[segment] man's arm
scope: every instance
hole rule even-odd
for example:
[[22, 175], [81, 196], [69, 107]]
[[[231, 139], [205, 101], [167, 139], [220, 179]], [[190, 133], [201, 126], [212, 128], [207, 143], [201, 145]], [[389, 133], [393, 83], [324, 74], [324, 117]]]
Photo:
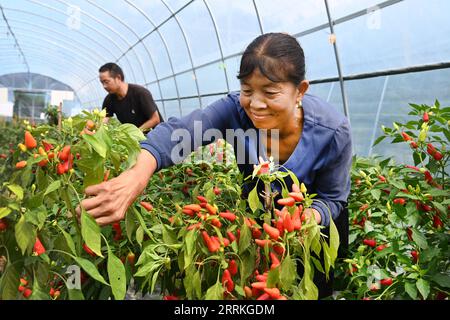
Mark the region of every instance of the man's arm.
[[149, 120], [148, 120], [139, 127], [140, 130], [145, 132], [146, 131], [153, 128], [158, 124], [160, 123], [160, 119], [159, 115], [157, 111], [155, 111]]

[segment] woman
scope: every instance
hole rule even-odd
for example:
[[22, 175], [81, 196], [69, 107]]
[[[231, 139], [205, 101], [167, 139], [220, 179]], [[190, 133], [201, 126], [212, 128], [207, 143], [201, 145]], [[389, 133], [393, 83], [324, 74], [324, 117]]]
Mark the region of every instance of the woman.
[[[238, 78], [241, 83], [241, 90], [215, 102], [203, 110], [197, 110], [180, 119], [172, 118], [167, 122], [160, 125], [147, 135], [147, 140], [141, 143], [142, 151], [135, 166], [114, 179], [86, 189], [86, 194], [93, 197], [82, 201], [82, 206], [102, 225], [119, 221], [124, 218], [126, 210], [144, 190], [152, 176], [156, 171], [174, 164], [173, 151], [179, 144], [179, 140], [171, 141], [171, 134], [178, 129], [188, 130], [191, 138], [189, 152], [199, 145], [194, 139], [196, 127], [199, 123], [203, 134], [208, 129], [217, 129], [225, 138], [228, 129], [237, 132], [251, 130], [267, 133], [267, 138], [252, 139], [248, 136], [236, 135], [229, 142], [233, 144], [235, 139], [240, 140], [242, 148], [235, 147], [236, 158], [242, 158], [239, 152], [243, 149], [246, 159], [238, 164], [245, 177], [251, 174], [256, 159], [275, 155], [280, 164], [296, 174], [300, 182], [304, 182], [310, 193], [317, 193], [316, 199], [307, 214], [314, 217], [319, 224], [329, 226], [330, 214], [336, 221], [345, 207], [350, 188], [349, 170], [351, 165], [352, 153], [350, 130], [348, 120], [330, 105], [316, 97], [306, 94], [309, 84], [305, 77], [305, 62], [303, 50], [295, 38], [283, 33], [269, 33], [258, 37], [248, 46], [242, 57]], [[254, 146], [261, 143], [266, 147], [262, 151]], [[331, 292], [322, 290], [322, 297]], [[212, 141], [201, 141], [203, 145]]]

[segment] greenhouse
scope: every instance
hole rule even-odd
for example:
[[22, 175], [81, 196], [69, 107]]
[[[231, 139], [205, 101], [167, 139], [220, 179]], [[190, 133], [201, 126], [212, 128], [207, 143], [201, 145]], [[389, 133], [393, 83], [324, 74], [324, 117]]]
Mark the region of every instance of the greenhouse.
[[450, 77], [450, 3], [445, 0], [122, 0], [0, 0], [0, 300], [448, 300], [450, 289], [449, 249]]

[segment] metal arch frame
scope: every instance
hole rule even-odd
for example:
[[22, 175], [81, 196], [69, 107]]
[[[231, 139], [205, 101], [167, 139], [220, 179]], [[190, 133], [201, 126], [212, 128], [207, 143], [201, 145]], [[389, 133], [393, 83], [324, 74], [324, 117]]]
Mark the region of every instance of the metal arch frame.
[[[53, 69], [57, 69], [61, 71], [68, 72], [68, 73], [73, 75], [81, 81], [79, 82], [83, 82], [83, 75], [80, 75], [80, 74], [73, 71], [69, 71], [69, 70], [58, 67], [52, 66]], [[33, 56], [33, 55], [29, 57], [32, 61], [47, 62], [49, 62], [38, 56]], [[71, 83], [65, 80], [67, 79], [62, 80], [58, 80], [57, 77], [52, 76], [52, 78], [53, 78], [61, 82], [66, 84]], [[82, 100], [80, 98], [79, 94], [74, 89], [74, 93], [77, 97], [81, 104]], [[97, 91], [94, 87], [94, 91], [98, 97], [98, 90]], [[69, 85], [72, 89], [73, 89], [73, 86]], [[4, 55], [0, 58], [4, 58], [5, 57]], [[33, 73], [33, 71], [30, 72]]]
[[[116, 20], [121, 24], [127, 29], [135, 35], [138, 40], [139, 38], [139, 37], [133, 29], [132, 29], [118, 17], [102, 7], [94, 3], [90, 0], [84, 0], [86, 1], [97, 8], [104, 12]], [[136, 53], [133, 47], [133, 50], [132, 50], [137, 59], [138, 59], [140, 68], [143, 76], [144, 82], [145, 83], [147, 82], [145, 74], [145, 70], [144, 70], [142, 62], [140, 58]], [[58, 1], [60, 0], [56, 0]]]
[[[197, 93], [198, 95], [199, 107], [202, 108], [201, 103], [200, 93], [198, 80], [195, 67], [194, 66], [192, 55], [192, 51], [189, 43], [187, 40], [186, 34], [184, 30], [181, 25], [181, 24], [173, 10], [172, 10], [164, 0], [161, 0], [162, 2], [167, 8], [175, 20], [181, 32], [187, 48], [188, 52], [189, 59], [193, 70], [192, 71], [194, 75], [194, 77]], [[173, 76], [176, 82], [176, 77], [174, 74]], [[181, 97], [180, 99], [180, 105], [181, 103]]]
[[[21, 34], [20, 32], [20, 36], [26, 38], [30, 40], [37, 40], [51, 44], [53, 46], [58, 47], [63, 49], [67, 49], [67, 48], [57, 43], [51, 42], [50, 40], [46, 39], [35, 38], [33, 35], [25, 34]], [[88, 65], [77, 61], [77, 64], [82, 67], [81, 70], [85, 70], [86, 69], [90, 70], [91, 69]], [[30, 51], [32, 51], [36, 48], [26, 46], [27, 49], [25, 50]], [[75, 56], [80, 56], [75, 50], [74, 55]], [[81, 56], [83, 61], [85, 60], [85, 58]], [[86, 75], [85, 73], [85, 77], [88, 76], [89, 72]], [[95, 93], [98, 95], [98, 92]], [[47, 55], [49, 54], [47, 53], [46, 53]]]
[[252, 0], [255, 10], [258, 21], [259, 26], [261, 35], [264, 34], [262, 22], [261, 17], [260, 17], [258, 8], [256, 4], [256, 0]]
[[[93, 56], [92, 52], [93, 53], [98, 57], [103, 59], [102, 55], [97, 54], [97, 50], [91, 50], [89, 47], [82, 43], [76, 40], [72, 39], [70, 41], [66, 40], [64, 40], [64, 42], [75, 43], [78, 47], [82, 47], [87, 49], [86, 50], [82, 52], [85, 52], [91, 56], [92, 58]], [[36, 24], [30, 23], [26, 21], [15, 19], [9, 19], [10, 21], [18, 23], [36, 27], [41, 29], [50, 31], [51, 32], [63, 36], [61, 37], [65, 37], [65, 35], [64, 34], [57, 31], [52, 30], [48, 28], [43, 27]], [[38, 32], [34, 30], [32, 30], [26, 29], [27, 30], [47, 36], [49, 35], [47, 34], [46, 34], [42, 32]], [[19, 28], [25, 30], [25, 29], [26, 28], [14, 26], [14, 28]], [[61, 41], [63, 40], [59, 39], [57, 40]]]
[[219, 48], [220, 53], [221, 61], [224, 67], [224, 69], [223, 67], [226, 82], [227, 92], [231, 91], [230, 90], [230, 86], [229, 85], [227, 69], [226, 69], [222, 45], [218, 31], [217, 26], [216, 20], [215, 19], [207, 2], [207, 0], [202, 0], [205, 5], [209, 14], [214, 27], [214, 29]]
[[[78, 77], [81, 81], [82, 83], [84, 74], [76, 73], [72, 72], [72, 73], [77, 75], [77, 79]], [[40, 56], [31, 55], [30, 57], [32, 57], [34, 61], [34, 59], [40, 58]], [[55, 55], [51, 55], [52, 57], [56, 59], [60, 59], [61, 58]], [[99, 95], [98, 90], [94, 90], [94, 91], [97, 96]], [[31, 52], [32, 54], [32, 50], [28, 48], [27, 47], [28, 52]], [[68, 71], [68, 69], [66, 69], [60, 68], [60, 70]], [[2, 58], [6, 58], [7, 57], [5, 55], [2, 55]], [[14, 55], [9, 55], [7, 58], [9, 59], [9, 58], [13, 56]], [[49, 62], [43, 59], [38, 59], [47, 62]], [[65, 81], [63, 82], [66, 83], [70, 83], [70, 80], [69, 82]], [[54, 66], [51, 66], [51, 68], [54, 68]], [[72, 84], [71, 87], [73, 88]], [[74, 91], [75, 93], [75, 90]]]
[[[53, 42], [57, 40], [51, 37], [46, 37], [45, 39], [41, 38], [34, 37], [34, 35], [30, 33], [25, 33], [19, 32], [21, 33], [17, 33], [22, 37], [25, 37], [29, 39], [34, 39], [51, 44], [53, 46], [61, 48], [61, 49], [70, 50], [70, 48], [69, 47], [59, 43], [55, 42]], [[76, 51], [70, 51], [74, 56], [78, 56], [82, 58], [80, 59], [93, 64], [92, 60], [86, 59], [86, 57]], [[24, 32], [30, 31], [29, 29], [18, 27], [15, 28], [20, 31], [26, 31]], [[42, 33], [34, 31], [32, 31], [36, 34], [42, 34]]]
[[23, 53], [21, 48], [18, 42], [17, 38], [12, 30], [12, 29], [4, 12], [4, 10], [3, 6], [0, 5], [0, 8], [2, 16], [9, 33], [11, 33], [14, 39], [15, 43], [15, 48], [16, 46], [20, 54], [21, 54], [23, 58], [23, 62], [25, 65], [27, 69], [28, 73], [30, 73], [30, 67], [28, 63], [24, 53]]
[[[82, 101], [77, 93], [74, 90], [74, 93], [81, 105]], [[81, 80], [83, 80], [79, 75], [73, 72], [70, 72], [72, 75], [80, 79]], [[55, 77], [50, 77], [56, 80], [62, 82], [60, 83], [65, 83], [64, 81], [60, 80]], [[35, 59], [40, 60], [42, 60], [41, 59], [34, 57], [32, 57], [33, 61]], [[62, 68], [56, 67], [55, 69], [63, 70]], [[33, 74], [38, 74], [42, 75], [39, 73], [30, 72]], [[11, 74], [9, 73], [5, 73], [4, 75]], [[46, 76], [49, 77], [51, 76]], [[73, 89], [71, 86], [70, 87]]]
[[[112, 39], [108, 36], [94, 28], [90, 25], [80, 21], [80, 23], [84, 25], [88, 28], [99, 34], [103, 37], [107, 39], [115, 46], [120, 50], [118, 51], [122, 51], [122, 50], [115, 40]], [[25, 1], [31, 2], [38, 5], [48, 9], [59, 13], [65, 15], [63, 16], [68, 16], [68, 14], [58, 9], [39, 2], [36, 1], [38, 0], [27, 0]], [[130, 62], [129, 62], [127, 58], [127, 63], [129, 64], [131, 73], [132, 73], [132, 76], [135, 80], [135, 74]], [[104, 26], [112, 31], [112, 32], [117, 34], [122, 38], [120, 34], [115, 31], [111, 29], [100, 21], [99, 20], [99, 24]], [[68, 4], [63, 1], [59, 0], [56, 0], [63, 3], [67, 5]], [[89, 18], [90, 16], [91, 15], [87, 15], [84, 11], [79, 10], [88, 16]], [[93, 20], [98, 21], [94, 17]], [[125, 43], [127, 43], [126, 40]]]
[[[4, 8], [5, 10], [14, 11], [38, 17], [48, 21], [51, 21], [56, 24], [65, 26], [64, 24], [58, 21], [42, 15], [31, 12], [25, 10], [10, 8]], [[94, 39], [82, 32], [78, 31], [78, 35], [79, 34], [85, 37], [103, 49], [113, 57], [116, 55], [112, 52], [110, 50]]]
[[[130, 1], [125, 0], [128, 4], [132, 6], [136, 9], [152, 24], [154, 28], [151, 32], [156, 31], [160, 37], [163, 44], [168, 58], [170, 67], [172, 72], [172, 76], [175, 72], [174, 71], [172, 60], [170, 56], [167, 44], [165, 39], [161, 33], [160, 34], [159, 28], [162, 24], [156, 27], [151, 18], [141, 9], [135, 6], [129, 2]], [[178, 98], [179, 104], [178, 102], [180, 115], [181, 117], [182, 113], [180, 97], [178, 85], [176, 78], [173, 76], [175, 84], [176, 93]], [[133, 47], [140, 43], [140, 42], [146, 47], [143, 43], [142, 41], [150, 35], [152, 33], [150, 33], [139, 39], [137, 43], [133, 45]], [[155, 68], [155, 74], [157, 77], [157, 82], [158, 80], [158, 76]], [[170, 18], [166, 20], [165, 19], [164, 23], [170, 20]], [[166, 116], [165, 106], [164, 104], [164, 108], [165, 116]], [[123, 57], [124, 56], [126, 55], [128, 51], [124, 53]], [[161, 92], [161, 98], [163, 98], [162, 91]], [[129, 50], [133, 49], [130, 46]]]

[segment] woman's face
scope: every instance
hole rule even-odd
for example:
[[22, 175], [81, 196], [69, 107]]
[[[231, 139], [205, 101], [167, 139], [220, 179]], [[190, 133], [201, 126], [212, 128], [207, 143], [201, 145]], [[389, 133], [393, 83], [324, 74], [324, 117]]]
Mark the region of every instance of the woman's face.
[[246, 78], [241, 80], [240, 103], [249, 117], [257, 129], [285, 129], [295, 119], [299, 117], [296, 114], [296, 107], [303, 96], [306, 90], [302, 90], [302, 84], [297, 87], [292, 82], [273, 82], [262, 74], [257, 68], [253, 73]]

